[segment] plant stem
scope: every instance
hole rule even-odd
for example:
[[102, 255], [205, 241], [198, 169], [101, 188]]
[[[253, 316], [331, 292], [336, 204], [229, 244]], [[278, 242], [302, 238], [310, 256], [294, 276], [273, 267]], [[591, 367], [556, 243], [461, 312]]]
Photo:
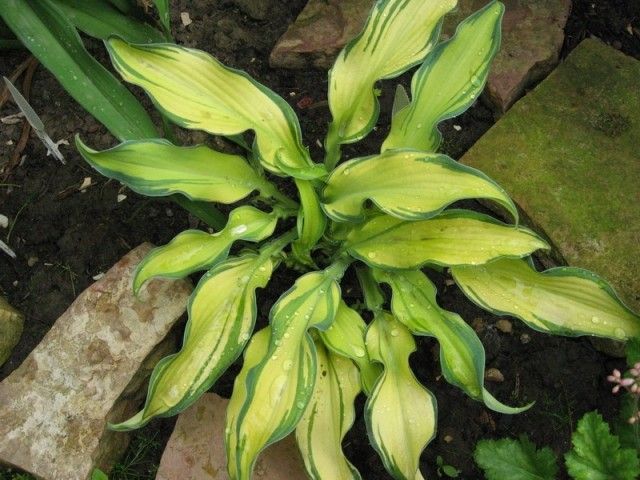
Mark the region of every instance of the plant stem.
[[384, 296], [378, 284], [373, 277], [371, 269], [365, 266], [356, 268], [356, 274], [363, 293], [365, 304], [368, 310], [375, 313], [380, 311], [385, 300]]
[[324, 162], [327, 169], [330, 173], [334, 169], [340, 160], [341, 152], [340, 145], [341, 147], [341, 137], [338, 130], [333, 122], [329, 126], [329, 128], [325, 142], [325, 147], [326, 153]]
[[277, 254], [285, 247], [290, 243], [298, 237], [297, 228], [293, 228], [288, 231], [279, 237], [263, 245], [260, 249], [260, 255], [266, 257], [272, 256]]

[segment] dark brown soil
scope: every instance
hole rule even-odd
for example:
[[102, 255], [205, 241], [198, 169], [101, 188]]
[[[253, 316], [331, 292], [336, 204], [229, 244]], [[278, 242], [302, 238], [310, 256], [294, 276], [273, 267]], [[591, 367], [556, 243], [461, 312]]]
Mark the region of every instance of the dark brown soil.
[[[2, 237], [19, 255], [15, 261], [0, 253], [0, 293], [26, 314], [25, 333], [9, 361], [0, 370], [2, 379], [20, 364], [77, 294], [133, 247], [147, 240], [161, 245], [196, 221], [169, 200], [145, 199], [90, 170], [71, 146], [61, 146], [68, 163], [65, 167], [46, 155], [43, 145], [33, 136], [25, 149], [23, 161], [6, 182], [0, 184], [0, 213], [10, 217], [10, 229], [1, 231]], [[513, 436], [526, 432], [538, 445], [549, 445], [558, 453], [568, 450], [572, 428], [584, 412], [598, 408], [609, 420], [615, 417], [617, 405], [604, 378], [620, 362], [597, 352], [588, 340], [549, 337], [532, 331], [514, 321], [514, 332], [506, 335], [495, 327], [496, 318], [471, 305], [441, 274], [434, 274], [443, 307], [456, 311], [476, 326], [487, 352], [487, 367], [499, 368], [506, 381], [487, 386], [503, 402], [519, 406], [535, 400], [537, 404], [523, 415], [509, 416], [492, 413], [443, 381], [440, 374], [436, 341], [418, 338], [419, 351], [411, 358], [417, 377], [437, 395], [439, 408], [438, 434], [424, 453], [422, 469], [426, 478], [435, 478], [436, 457], [463, 471], [462, 478], [482, 478], [470, 457], [479, 438]], [[207, 50], [228, 65], [244, 70], [291, 102], [301, 121], [306, 142], [317, 159], [322, 154], [315, 141], [322, 140], [329, 117], [326, 105], [326, 71], [296, 72], [270, 69], [267, 60], [271, 47], [304, 5], [304, 0], [276, 0], [266, 21], [253, 21], [228, 1], [173, 0], [173, 29], [177, 42]], [[568, 26], [564, 55], [586, 36], [595, 34], [630, 55], [640, 58], [640, 5], [633, 0], [576, 0]], [[34, 79], [31, 103], [44, 122], [52, 139], [72, 141], [77, 132], [91, 147], [102, 148], [116, 144], [111, 136], [73, 101], [45, 69], [39, 68]], [[456, 159], [493, 124], [491, 111], [479, 103], [459, 118], [444, 123], [445, 150]], [[366, 438], [364, 423], [360, 417], [345, 441], [346, 453], [367, 480], [389, 478]], [[154, 422], [138, 435], [138, 441], [153, 437], [158, 446], [145, 450], [150, 463], [133, 470], [142, 476], [126, 478], [153, 478], [147, 471], [157, 463], [172, 423], [168, 420]], [[381, 123], [377, 133], [361, 144], [345, 149], [347, 157], [372, 153], [386, 131], [393, 87], [390, 83], [383, 87]], [[282, 271], [260, 298], [262, 321], [274, 299], [292, 283], [296, 275]], [[0, 134], [0, 166], [10, 158], [20, 135], [21, 125], [3, 125]], [[23, 50], [0, 54], [0, 72], [7, 76], [27, 56]], [[219, 393], [230, 395], [233, 376], [227, 375], [215, 388]], [[189, 143], [211, 141], [197, 132], [179, 136]], [[83, 193], [71, 191], [90, 176], [94, 184]], [[187, 10], [194, 23], [183, 28], [178, 14]], [[91, 50], [104, 59], [101, 43], [88, 41]], [[17, 112], [10, 102], [0, 112], [0, 117]], [[119, 204], [116, 200], [120, 192], [128, 197]], [[302, 98], [312, 107], [297, 107]]]

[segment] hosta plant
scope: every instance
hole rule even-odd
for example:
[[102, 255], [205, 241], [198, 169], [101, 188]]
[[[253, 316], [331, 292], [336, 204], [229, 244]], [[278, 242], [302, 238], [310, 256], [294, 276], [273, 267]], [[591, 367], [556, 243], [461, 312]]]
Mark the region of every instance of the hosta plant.
[[[177, 278], [205, 270], [190, 300], [182, 350], [156, 365], [142, 411], [111, 428], [123, 431], [140, 427], [156, 417], [174, 415], [197, 401], [244, 351], [243, 367], [236, 379], [227, 412], [225, 440], [230, 478], [249, 479], [258, 454], [267, 446], [294, 431], [310, 478], [335, 480], [361, 477], [342, 452], [341, 442], [354, 420], [354, 398], [362, 391], [367, 398], [364, 414], [370, 440], [391, 476], [398, 479], [420, 479], [419, 456], [436, 432], [436, 401], [432, 393], [414, 378], [408, 358], [416, 348], [414, 335], [435, 337], [440, 344], [442, 370], [446, 380], [495, 411], [513, 413], [527, 407], [508, 407], [496, 399], [484, 387], [484, 349], [476, 334], [460, 316], [438, 306], [436, 289], [423, 268], [448, 268], [465, 295], [487, 310], [517, 317], [537, 330], [566, 335], [595, 335], [623, 339], [640, 334], [640, 319], [619, 301], [609, 286], [594, 274], [571, 267], [538, 272], [532, 265], [530, 254], [549, 246], [538, 234], [518, 224], [518, 211], [506, 192], [486, 175], [437, 152], [441, 139], [437, 123], [467, 109], [482, 91], [491, 61], [499, 47], [503, 5], [494, 1], [461, 23], [452, 39], [439, 43], [441, 19], [457, 5], [455, 0], [381, 0], [376, 3], [361, 34], [343, 49], [329, 74], [328, 104], [333, 118], [326, 137], [324, 162], [314, 162], [302, 141], [300, 127], [292, 108], [279, 96], [244, 73], [228, 68], [204, 52], [174, 45], [133, 45], [114, 37], [107, 42], [113, 64], [125, 80], [143, 88], [162, 112], [180, 126], [230, 138], [241, 144], [241, 135], [250, 132], [254, 141], [246, 156], [215, 151], [205, 146], [183, 147], [161, 140], [130, 141], [99, 153], [78, 140], [79, 151], [95, 169], [148, 196], [181, 194], [193, 200], [232, 204], [225, 228], [213, 233], [189, 229], [150, 253], [138, 268], [133, 287], [137, 293], [153, 277]], [[390, 131], [380, 150], [344, 162], [340, 146], [358, 141], [371, 132], [378, 118], [377, 81], [394, 77], [416, 66], [410, 95], [397, 95]], [[299, 278], [275, 303], [268, 314], [269, 325], [254, 333], [257, 314], [256, 291], [275, 279], [283, 267], [301, 271]], [[449, 205], [473, 197], [496, 203], [511, 217], [512, 223]], [[363, 297], [360, 310], [342, 300], [340, 282], [347, 269], [355, 269]]]

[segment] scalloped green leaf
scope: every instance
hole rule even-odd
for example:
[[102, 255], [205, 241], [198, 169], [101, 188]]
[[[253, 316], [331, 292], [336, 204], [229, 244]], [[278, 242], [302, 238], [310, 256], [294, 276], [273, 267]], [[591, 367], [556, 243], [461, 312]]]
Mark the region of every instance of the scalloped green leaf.
[[388, 284], [392, 291], [392, 301], [391, 306], [394, 316], [414, 334], [435, 337], [440, 345], [440, 358], [441, 368], [445, 378], [448, 382], [460, 388], [471, 397], [484, 402], [486, 406], [501, 413], [514, 414], [526, 410], [529, 406], [518, 408], [509, 407], [499, 402], [484, 388], [485, 354], [483, 345], [471, 327], [457, 314], [440, 308], [436, 300], [437, 291], [432, 282], [421, 271], [400, 271], [396, 272], [376, 270], [374, 274], [377, 280]]
[[410, 480], [422, 478], [419, 469], [420, 454], [435, 435], [436, 427], [436, 401], [432, 394], [417, 381], [409, 365], [409, 355], [417, 349], [412, 335], [404, 325], [387, 313], [381, 312], [369, 326], [366, 339], [367, 349], [372, 359], [383, 364], [384, 370], [365, 406], [365, 419], [370, 441], [380, 456], [386, 469], [395, 479]]
[[207, 53], [173, 44], [141, 45], [132, 45], [113, 37], [107, 43], [113, 65], [126, 81], [144, 88], [157, 105], [172, 121], [185, 128], [198, 129], [217, 135], [233, 136], [252, 129], [255, 133], [255, 145], [263, 166], [275, 174], [306, 178], [316, 178], [326, 174], [324, 167], [312, 163], [307, 149], [302, 146], [300, 127], [296, 116], [289, 104], [271, 90], [255, 81], [244, 72], [228, 68]]
[[274, 191], [269, 182], [256, 173], [246, 160], [240, 156], [218, 152], [203, 145], [192, 147], [181, 147], [160, 139], [137, 141], [128, 141], [110, 149], [100, 152], [89, 148], [76, 136], [76, 145], [80, 153], [91, 166], [107, 177], [116, 179], [138, 193], [149, 196], [164, 196], [179, 193], [192, 200], [219, 202], [227, 204], [241, 200], [257, 189], [268, 197]]
[[381, 372], [379, 364], [372, 362], [366, 350], [365, 338], [367, 325], [357, 311], [347, 306], [348, 305], [341, 299], [334, 321], [328, 329], [318, 332], [323, 342], [329, 349], [338, 354], [351, 359], [359, 368], [364, 392], [370, 394]]
[[208, 390], [241, 353], [253, 330], [257, 314], [255, 290], [267, 285], [275, 265], [269, 257], [247, 254], [240, 257], [229, 259], [215, 267], [204, 275], [190, 298], [188, 306], [188, 319], [181, 350], [177, 353], [166, 357], [157, 364], [152, 374], [144, 409], [125, 422], [110, 426], [112, 430], [125, 431], [141, 427], [155, 417], [165, 417], [179, 413], [195, 402], [201, 394]]
[[383, 0], [375, 3], [362, 32], [343, 49], [336, 60], [329, 74], [329, 104], [333, 119], [329, 129], [327, 142], [330, 149], [337, 144], [354, 142], [364, 137], [373, 127], [378, 117], [379, 107], [373, 87], [378, 80], [395, 77], [423, 60], [438, 40], [442, 17], [456, 6], [457, 0], [441, 0], [434, 2], [426, 2], [422, 0]]
[[555, 268], [539, 273], [524, 260], [516, 259], [501, 259], [485, 265], [474, 267], [453, 267], [452, 273], [456, 282], [470, 299], [486, 310], [519, 318], [536, 330], [569, 336], [582, 335], [594, 335], [622, 340], [640, 336], [640, 317], [623, 304], [608, 283], [594, 273], [582, 269], [566, 267]]
[[452, 39], [439, 45], [430, 53], [414, 76], [412, 82], [412, 100], [409, 105], [392, 118], [391, 130], [382, 147], [382, 151], [397, 148], [413, 148], [427, 152], [436, 151], [442, 137], [436, 126], [443, 120], [457, 116], [471, 106], [484, 88], [492, 61], [500, 47], [501, 33], [500, 27], [504, 8], [502, 3], [493, 1], [461, 23]]
[[475, 265], [482, 264], [501, 257], [520, 257], [528, 255], [538, 249], [545, 249], [549, 246], [532, 231], [526, 228], [506, 225], [489, 216], [465, 210], [450, 210], [430, 219], [412, 222], [385, 215], [376, 216], [357, 226], [348, 234], [344, 248], [353, 256], [374, 267], [398, 269], [412, 269], [428, 264], [449, 266], [454, 265]]
[[506, 192], [492, 180], [480, 171], [461, 164], [444, 155], [408, 150], [394, 150], [378, 155], [348, 161], [338, 167], [327, 180], [327, 184], [323, 192], [323, 206], [327, 214], [336, 221], [351, 221], [363, 219], [363, 203], [368, 199], [372, 200], [381, 210], [390, 215], [409, 220], [426, 219], [436, 215], [453, 202], [464, 199], [479, 198], [495, 201], [507, 210], [517, 221], [518, 215], [517, 208]]
[[552, 450], [548, 446], [537, 450], [535, 445], [524, 434], [518, 439], [481, 440], [477, 443], [474, 453], [474, 458], [476, 462], [484, 471], [487, 480], [556, 480], [558, 471], [557, 460]]
[[196, 271], [207, 270], [226, 257], [233, 243], [238, 240], [258, 242], [272, 235], [277, 223], [277, 215], [273, 213], [266, 213], [250, 206], [242, 206], [230, 212], [228, 221], [224, 229], [219, 232], [212, 234], [197, 230], [188, 230], [179, 234], [168, 244], [154, 249], [147, 254], [138, 266], [133, 280], [133, 291], [137, 294], [142, 285], [148, 280], [155, 277], [182, 278]]
[[[228, 468], [231, 477], [240, 480], [248, 480], [251, 476], [257, 456], [267, 446], [292, 432], [300, 420], [312, 396], [315, 384], [317, 361], [314, 344], [308, 332], [309, 328], [325, 329], [333, 322], [340, 297], [340, 289], [335, 279], [342, 277], [344, 265], [334, 265], [321, 272], [310, 272], [299, 278], [291, 289], [283, 294], [272, 308], [270, 314], [271, 335], [267, 352], [247, 374], [245, 384], [239, 388], [236, 382], [227, 416], [227, 444]], [[232, 400], [237, 395], [244, 397], [242, 402]]]
[[328, 351], [321, 342], [315, 342], [318, 366], [317, 366], [314, 393], [296, 429], [296, 438], [310, 478], [316, 480], [330, 479], [335, 480], [360, 480], [361, 477], [356, 468], [347, 460], [342, 450], [342, 440], [353, 424], [355, 417], [354, 401], [360, 390], [360, 380], [357, 367], [348, 359]]
[[618, 437], [610, 433], [609, 425], [605, 422], [600, 414], [596, 412], [587, 412], [578, 423], [577, 430], [572, 436], [573, 449], [564, 456], [569, 474], [576, 480], [637, 480], [640, 475], [640, 464], [637, 451], [632, 448], [620, 448]]

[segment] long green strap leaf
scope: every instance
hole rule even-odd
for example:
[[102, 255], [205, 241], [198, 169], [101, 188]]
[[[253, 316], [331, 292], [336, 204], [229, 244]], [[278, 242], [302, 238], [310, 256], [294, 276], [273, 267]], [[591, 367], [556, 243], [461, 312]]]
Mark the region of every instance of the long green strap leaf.
[[229, 219], [225, 227], [220, 231], [214, 234], [210, 234], [197, 230], [188, 230], [180, 233], [168, 244], [154, 249], [148, 253], [138, 266], [134, 277], [133, 288], [136, 294], [145, 282], [153, 277], [182, 278], [196, 271], [207, 270], [225, 258], [234, 242], [240, 240], [255, 242], [261, 241], [270, 236], [276, 227], [277, 217], [274, 213], [266, 213], [250, 206], [243, 206], [235, 209], [229, 214]]
[[486, 310], [519, 318], [536, 330], [569, 336], [582, 335], [593, 335], [623, 340], [640, 336], [640, 317], [623, 304], [608, 283], [594, 273], [578, 268], [565, 267], [555, 268], [539, 273], [523, 259], [501, 259], [481, 266], [452, 268], [452, 273], [456, 282], [470, 299]]
[[170, 34], [171, 30], [170, 25], [170, 15], [169, 0], [152, 0], [155, 6], [159, 16], [161, 24], [167, 33]]
[[86, 51], [76, 30], [57, 7], [49, 0], [5, 0], [0, 11], [0, 16], [22, 42], [58, 80], [74, 99], [92, 115], [107, 127], [112, 134], [121, 140], [151, 138], [159, 136], [157, 131], [146, 112], [132, 94], [112, 75]]
[[[267, 352], [247, 374], [245, 384], [240, 386], [236, 383], [227, 415], [227, 443], [228, 467], [231, 478], [238, 480], [246, 480], [250, 478], [257, 456], [267, 446], [292, 432], [301, 418], [313, 394], [316, 375], [317, 361], [314, 344], [308, 332], [308, 328], [326, 329], [334, 321], [340, 297], [340, 290], [336, 280], [342, 276], [345, 265], [334, 265], [325, 271], [307, 273], [298, 279], [292, 288], [281, 296], [270, 312], [271, 335]], [[241, 403], [233, 398], [237, 396], [244, 397]]]
[[114, 66], [126, 81], [144, 88], [158, 106], [172, 121], [185, 128], [200, 129], [213, 134], [232, 136], [251, 130], [255, 130], [257, 151], [264, 167], [270, 171], [279, 175], [288, 174], [297, 178], [316, 178], [327, 174], [323, 166], [312, 163], [307, 149], [302, 146], [300, 127], [292, 108], [279, 96], [244, 73], [224, 66], [214, 58], [204, 52], [171, 44], [141, 45], [132, 45], [113, 37], [107, 44]]
[[455, 35], [452, 39], [437, 46], [427, 57], [423, 64], [413, 77], [412, 86], [412, 101], [408, 106], [394, 115], [390, 132], [382, 147], [382, 151], [395, 148], [413, 148], [429, 152], [436, 151], [441, 141], [441, 134], [436, 127], [441, 121], [458, 115], [471, 106], [484, 88], [491, 63], [499, 49], [501, 36], [500, 27], [504, 6], [499, 2], [493, 1], [460, 24]]
[[182, 349], [176, 354], [166, 357], [158, 363], [151, 376], [146, 403], [143, 410], [125, 422], [109, 426], [114, 430], [123, 431], [139, 428], [155, 417], [171, 416], [185, 409], [199, 398], [201, 394], [208, 390], [241, 353], [253, 330], [257, 314], [255, 290], [264, 287], [270, 279], [274, 265], [269, 257], [247, 254], [240, 257], [230, 259], [218, 265], [202, 277], [188, 304], [189, 319], [185, 331]]
[[366, 343], [371, 358], [383, 364], [384, 370], [365, 406], [365, 418], [370, 441], [380, 456], [387, 470], [397, 480], [413, 480], [422, 479], [419, 469], [420, 454], [436, 433], [436, 401], [432, 394], [416, 380], [409, 365], [409, 356], [416, 348], [412, 335], [404, 325], [387, 313], [381, 312], [376, 317], [367, 331]]
[[273, 195], [274, 188], [269, 182], [255, 172], [245, 159], [239, 156], [217, 152], [203, 145], [192, 147], [184, 147], [176, 146], [165, 140], [129, 141], [107, 150], [100, 152], [90, 149], [77, 136], [76, 145], [79, 151], [88, 163], [105, 176], [119, 180], [136, 192], [149, 196], [163, 196], [179, 193], [193, 200], [217, 202], [229, 204], [240, 200], [256, 190], [267, 196]]
[[103, 0], [52, 0], [67, 18], [80, 30], [90, 36], [103, 40], [115, 35], [121, 37], [130, 43], [158, 43], [166, 41], [165, 37], [157, 30], [150, 25], [141, 21], [130, 15], [125, 15], [114, 6]]
[[412, 222], [384, 215], [379, 215], [356, 227], [348, 234], [344, 247], [351, 255], [374, 267], [398, 269], [412, 269], [428, 264], [445, 266], [458, 265], [477, 265], [486, 263], [501, 257], [521, 257], [526, 256], [539, 249], [545, 249], [549, 246], [532, 231], [526, 228], [506, 225], [486, 215], [466, 210], [450, 210], [430, 219]]
[[348, 359], [328, 351], [322, 342], [315, 342], [318, 366], [317, 366], [314, 393], [296, 429], [296, 438], [310, 478], [317, 480], [360, 480], [361, 477], [357, 470], [344, 456], [341, 444], [344, 437], [353, 424], [355, 417], [354, 399], [360, 391], [360, 380], [357, 367]]
[[410, 271], [392, 272], [376, 270], [374, 274], [377, 280], [388, 284], [392, 291], [392, 311], [395, 317], [407, 327], [413, 334], [435, 337], [440, 344], [440, 363], [445, 379], [450, 383], [457, 386], [474, 399], [483, 401], [487, 407], [502, 413], [513, 414], [526, 410], [529, 406], [518, 408], [509, 407], [499, 402], [484, 388], [485, 354], [483, 345], [471, 327], [457, 314], [440, 308], [436, 301], [436, 289], [432, 282], [420, 271]]
[[433, 154], [410, 150], [394, 150], [378, 155], [348, 161], [338, 167], [327, 180], [327, 184], [323, 192], [323, 206], [328, 215], [336, 221], [354, 221], [362, 218], [364, 200], [370, 199], [384, 212], [395, 217], [411, 220], [430, 218], [439, 213], [448, 205], [458, 200], [474, 198], [490, 199], [501, 205], [517, 220], [518, 214], [516, 207], [505, 191], [492, 180], [480, 171], [463, 165], [444, 155]]
[[[335, 155], [333, 151], [339, 144], [357, 141], [366, 135], [373, 127], [377, 119], [379, 107], [374, 91], [375, 81], [396, 76], [422, 61], [437, 41], [442, 17], [456, 6], [457, 0], [439, 0], [435, 1], [413, 0], [378, 0], [374, 6], [361, 34], [353, 40], [342, 50], [330, 72], [329, 79], [329, 105], [333, 118], [327, 138], [327, 147], [330, 156]], [[337, 159], [333, 158], [327, 162], [331, 168]]]

